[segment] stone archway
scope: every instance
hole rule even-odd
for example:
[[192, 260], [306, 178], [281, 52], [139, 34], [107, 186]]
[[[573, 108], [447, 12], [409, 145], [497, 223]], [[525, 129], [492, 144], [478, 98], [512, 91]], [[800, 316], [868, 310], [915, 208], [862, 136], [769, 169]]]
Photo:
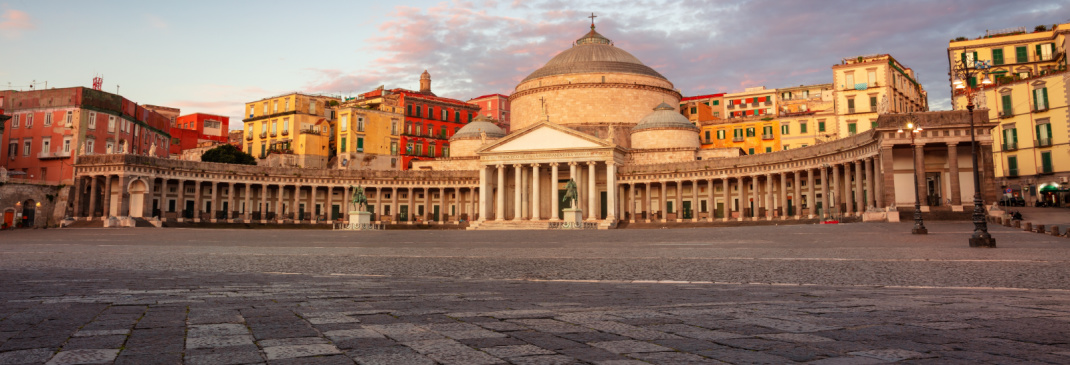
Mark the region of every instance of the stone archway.
[[138, 179], [131, 182], [128, 188], [129, 194], [129, 216], [133, 218], [144, 217], [144, 202], [146, 198], [147, 186], [143, 180]]

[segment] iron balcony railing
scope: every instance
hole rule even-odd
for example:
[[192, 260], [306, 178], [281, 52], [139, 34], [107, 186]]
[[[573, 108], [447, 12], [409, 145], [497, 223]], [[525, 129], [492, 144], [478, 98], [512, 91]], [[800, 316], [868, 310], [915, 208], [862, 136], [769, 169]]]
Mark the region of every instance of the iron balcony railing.
[[740, 136], [734, 136], [733, 138], [733, 142], [742, 142], [744, 141], [744, 137]]
[[1005, 151], [1010, 151], [1017, 150], [1018, 148], [1017, 143], [1015, 142], [1004, 142], [1002, 145], [1002, 150]]
[[772, 134], [763, 134], [762, 137], [763, 140], [772, 140], [774, 139], [774, 135]]
[[1048, 147], [1052, 146], [1052, 142], [1051, 138], [1037, 138], [1035, 146], [1038, 147]]

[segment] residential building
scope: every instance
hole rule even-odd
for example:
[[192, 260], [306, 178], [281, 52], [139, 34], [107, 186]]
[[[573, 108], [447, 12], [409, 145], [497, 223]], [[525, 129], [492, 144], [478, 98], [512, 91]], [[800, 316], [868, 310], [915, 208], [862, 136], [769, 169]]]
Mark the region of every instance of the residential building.
[[116, 94], [80, 87], [66, 88], [28, 91], [0, 90], [0, 100], [4, 100], [4, 111], [12, 116], [0, 141], [5, 147], [0, 152], [0, 165], [11, 171], [20, 171], [23, 178], [54, 184], [70, 184], [73, 174], [72, 166], [76, 157], [83, 155], [120, 153], [168, 157], [167, 144], [170, 140], [169, 119]]
[[834, 93], [831, 84], [816, 84], [814, 85], [803, 85], [778, 89], [778, 97], [780, 105], [780, 110], [778, 114], [779, 122], [781, 149], [787, 149], [804, 147], [821, 142], [837, 139], [838, 135], [832, 133], [831, 125], [835, 125]]
[[888, 113], [907, 113], [928, 111], [927, 96], [922, 87], [916, 80], [916, 76], [913, 70], [904, 66], [888, 54], [875, 54], [841, 59], [841, 63], [833, 66], [833, 84], [835, 95], [835, 111], [837, 118], [834, 132], [838, 138], [844, 138], [874, 128], [879, 114]]
[[273, 154], [283, 155], [280, 161], [264, 161], [261, 163], [305, 167], [326, 167], [333, 154], [333, 129], [335, 121], [335, 108], [341, 99], [332, 96], [290, 93], [246, 103], [244, 124], [245, 140], [244, 151], [263, 161]]
[[400, 139], [405, 117], [403, 114], [361, 107], [352, 102], [346, 102], [339, 106], [337, 110], [338, 119], [335, 138], [336, 142], [335, 162], [331, 164], [330, 168], [351, 169], [401, 170]]
[[[948, 51], [949, 62], [966, 60], [968, 64], [977, 61], [988, 62], [992, 84], [986, 87], [978, 77], [963, 81], [972, 86], [984, 86], [975, 95], [975, 113], [985, 113], [992, 123], [982, 127], [990, 130], [994, 138], [993, 155], [996, 182], [1002, 192], [1001, 199], [1021, 199], [1032, 205], [1039, 201], [1066, 207], [1070, 194], [1070, 133], [1067, 101], [1070, 91], [1067, 81], [1067, 45], [1070, 22], [1028, 31], [1023, 27], [989, 32], [975, 39], [960, 38], [949, 42]], [[956, 89], [952, 85], [954, 109], [964, 110], [967, 103], [963, 90]]]
[[212, 142], [216, 144], [229, 143], [229, 117], [202, 113], [195, 113], [178, 117], [171, 128], [172, 140], [170, 146], [170, 154], [176, 156], [189, 149], [203, 147], [204, 142]]
[[398, 88], [387, 90], [382, 87], [360, 95], [352, 100], [347, 100], [347, 104], [393, 113], [404, 113], [404, 124], [399, 141], [401, 169], [406, 170], [412, 168], [413, 161], [426, 160], [450, 156], [450, 145], [449, 138], [462, 127], [473, 120], [481, 107], [460, 100], [436, 96], [431, 90], [431, 77], [425, 69], [420, 80], [420, 92]]
[[168, 119], [172, 127], [174, 127], [181, 112], [179, 108], [151, 105], [146, 104], [142, 106], [149, 110], [150, 110], [162, 115]]
[[724, 106], [722, 105], [725, 93], [713, 94], [685, 97], [680, 99], [680, 112], [686, 117], [697, 125], [701, 122], [722, 119], [724, 116]]
[[486, 116], [496, 121], [496, 124], [507, 133], [510, 131], [510, 106], [508, 96], [500, 94], [488, 94], [468, 100], [468, 103], [480, 107], [478, 115]]
[[242, 150], [243, 144], [244, 130], [240, 129], [236, 130], [230, 130], [228, 134], [228, 143], [235, 147]]

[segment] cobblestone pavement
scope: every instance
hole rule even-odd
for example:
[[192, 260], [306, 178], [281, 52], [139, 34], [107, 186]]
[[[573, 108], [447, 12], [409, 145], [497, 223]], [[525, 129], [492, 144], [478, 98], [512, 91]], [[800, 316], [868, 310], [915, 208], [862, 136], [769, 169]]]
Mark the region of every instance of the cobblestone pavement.
[[43, 230], [0, 233], [0, 364], [247, 364], [550, 364], [811, 363], [822, 364], [931, 363], [1070, 363], [1070, 240], [993, 226], [1000, 249], [966, 248], [969, 223], [929, 223], [930, 236], [909, 236], [910, 224], [868, 224], [590, 232], [385, 232], [365, 233], [221, 230]]

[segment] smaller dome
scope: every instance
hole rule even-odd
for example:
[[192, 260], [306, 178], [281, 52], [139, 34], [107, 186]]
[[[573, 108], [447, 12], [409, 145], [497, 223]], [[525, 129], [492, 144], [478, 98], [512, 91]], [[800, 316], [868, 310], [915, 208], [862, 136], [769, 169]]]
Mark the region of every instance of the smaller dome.
[[480, 139], [480, 132], [485, 132], [488, 139], [496, 139], [504, 137], [506, 134], [501, 128], [491, 122], [490, 118], [483, 116], [479, 116], [456, 132], [450, 139], [450, 141], [461, 139]]
[[428, 71], [425, 69], [421, 75], [421, 79], [430, 79], [430, 75]]
[[663, 102], [655, 107], [653, 112], [642, 118], [636, 126], [632, 128], [633, 132], [650, 129], [661, 129], [665, 128], [680, 129], [688, 129], [697, 131], [700, 129], [692, 123], [675, 108]]

